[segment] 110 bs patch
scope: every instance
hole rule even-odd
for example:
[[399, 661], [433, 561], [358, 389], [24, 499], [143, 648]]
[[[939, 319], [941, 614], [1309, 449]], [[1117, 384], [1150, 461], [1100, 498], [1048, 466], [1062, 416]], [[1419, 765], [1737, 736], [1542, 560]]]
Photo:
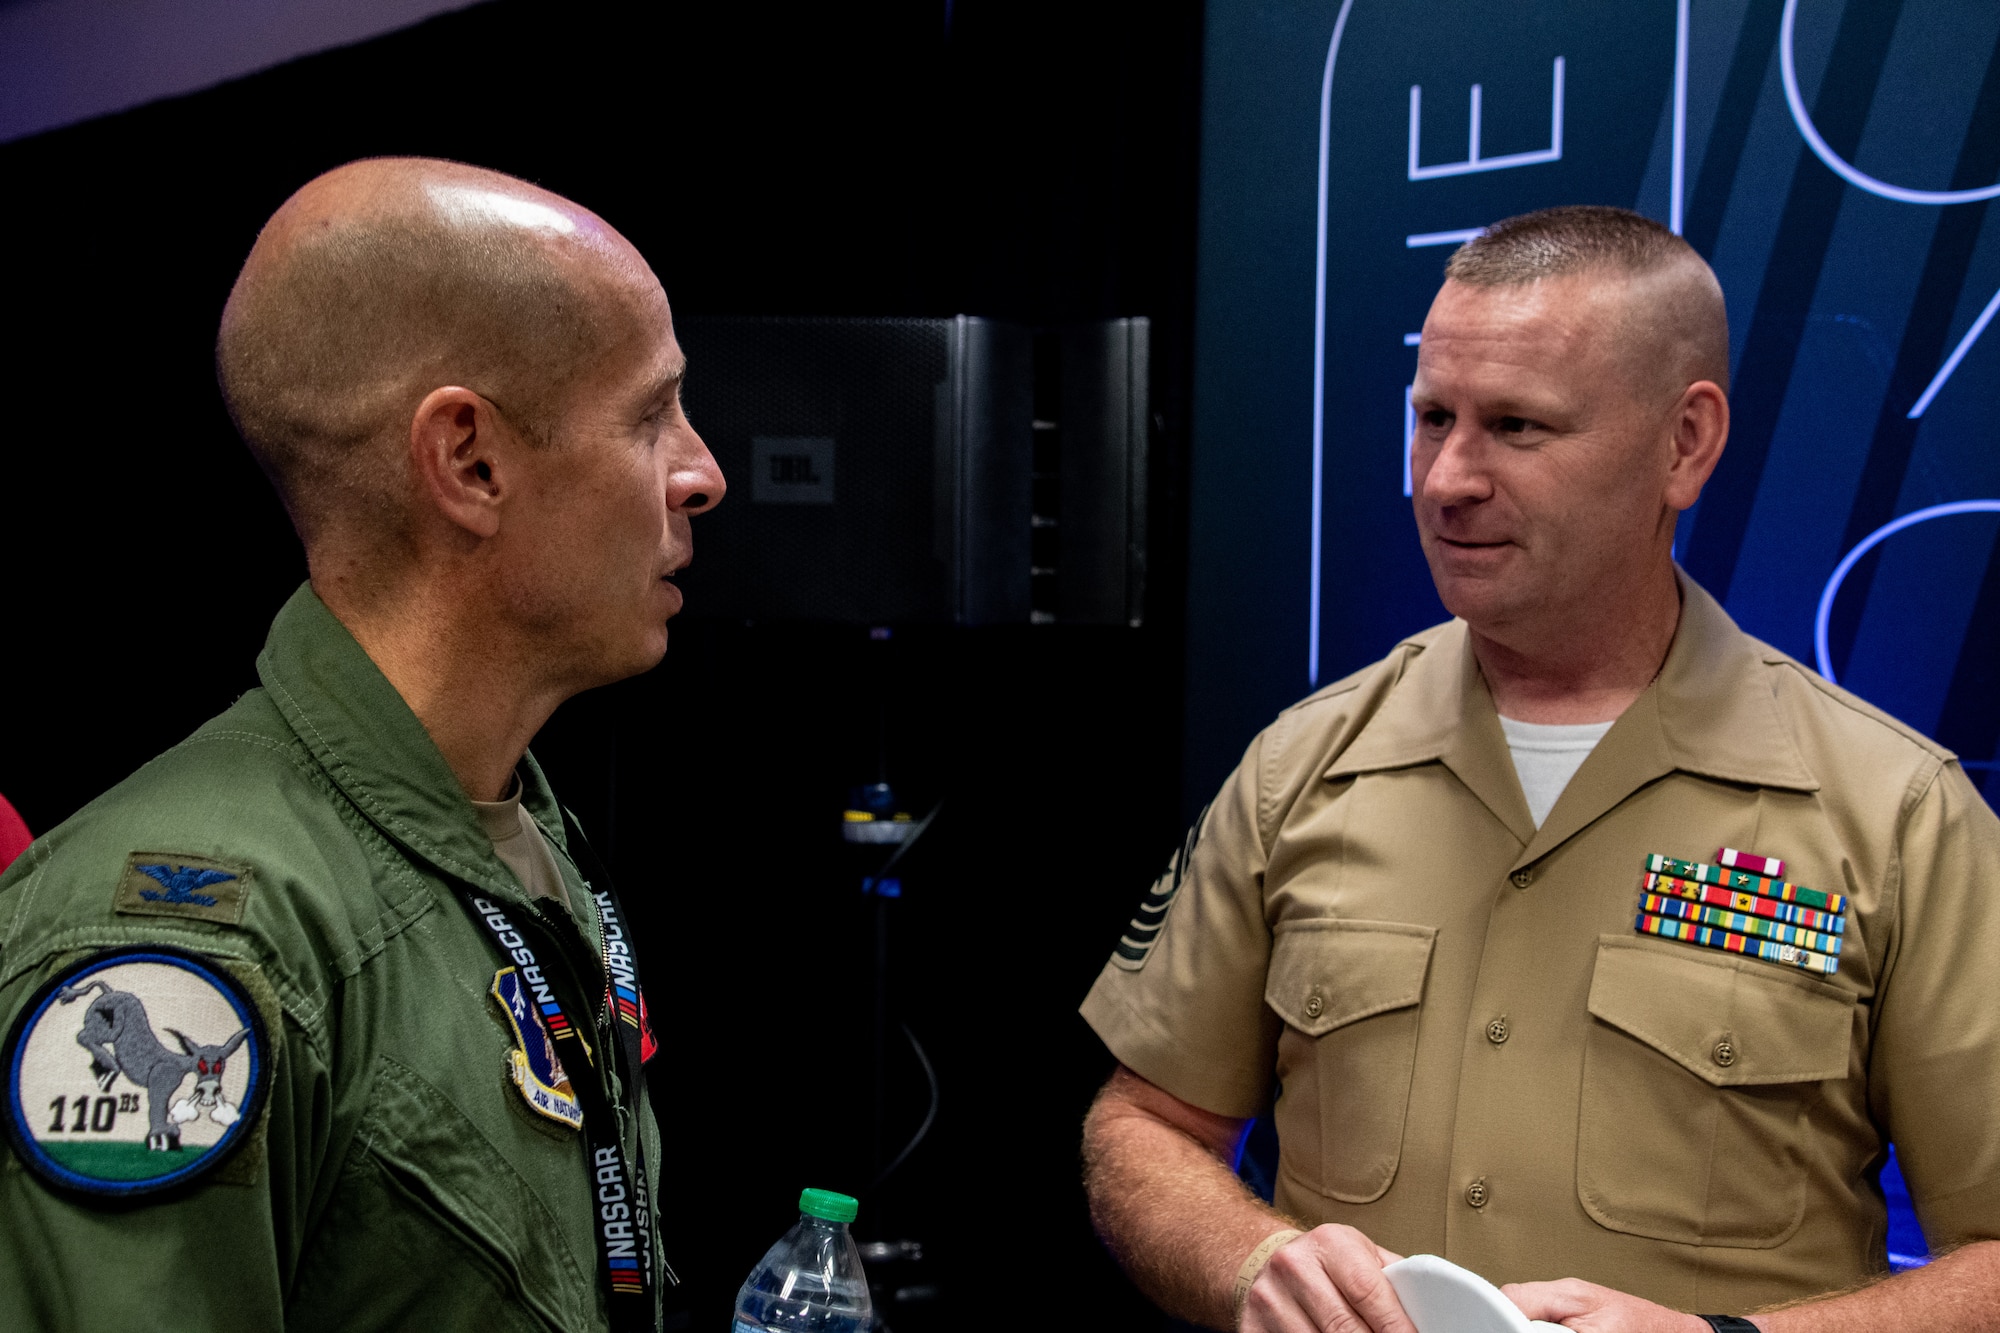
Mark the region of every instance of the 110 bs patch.
[[8, 1033], [4, 1053], [8, 1098], [4, 1128], [23, 1161], [45, 1182], [61, 1188], [112, 1197], [140, 1195], [186, 1183], [220, 1166], [250, 1132], [262, 1100], [270, 1060], [263, 1023], [243, 984], [212, 960], [166, 946], [108, 949], [71, 966], [37, 990]]

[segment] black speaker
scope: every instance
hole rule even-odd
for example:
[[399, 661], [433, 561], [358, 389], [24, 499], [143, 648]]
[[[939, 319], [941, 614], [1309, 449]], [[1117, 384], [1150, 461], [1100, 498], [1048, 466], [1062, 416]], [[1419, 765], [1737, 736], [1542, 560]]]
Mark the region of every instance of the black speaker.
[[745, 318], [691, 317], [677, 326], [690, 366], [684, 397], [691, 420], [717, 459], [730, 486], [725, 502], [695, 526], [696, 561], [680, 579], [692, 617], [861, 624], [993, 624], [1052, 620], [1136, 624], [1143, 596], [1146, 433], [1145, 320], [1124, 320], [1041, 334], [1020, 326], [959, 315], [950, 319]]
[[[1037, 459], [1036, 532], [1054, 531], [1053, 598], [1035, 596], [1037, 620], [1047, 615], [1043, 602], [1053, 600], [1056, 620], [1065, 623], [1141, 625], [1146, 581], [1149, 439], [1149, 322], [1142, 317], [1067, 327], [1052, 335], [1059, 358], [1055, 421], [1036, 416], [1038, 455], [1046, 456], [1046, 439], [1054, 435], [1059, 490], [1052, 504], [1044, 499], [1045, 463]], [[1049, 400], [1045, 373], [1038, 377], [1038, 403]], [[1036, 559], [1037, 583], [1045, 561]]]

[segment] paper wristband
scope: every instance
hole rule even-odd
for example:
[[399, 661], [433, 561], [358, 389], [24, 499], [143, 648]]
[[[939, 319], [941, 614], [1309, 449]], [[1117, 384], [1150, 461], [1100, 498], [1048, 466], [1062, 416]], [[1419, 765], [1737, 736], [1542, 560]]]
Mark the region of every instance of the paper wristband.
[[1233, 1296], [1233, 1312], [1239, 1321], [1248, 1294], [1256, 1279], [1275, 1252], [1304, 1233], [1295, 1229], [1285, 1229], [1272, 1234], [1259, 1244], [1244, 1261], [1235, 1280]]

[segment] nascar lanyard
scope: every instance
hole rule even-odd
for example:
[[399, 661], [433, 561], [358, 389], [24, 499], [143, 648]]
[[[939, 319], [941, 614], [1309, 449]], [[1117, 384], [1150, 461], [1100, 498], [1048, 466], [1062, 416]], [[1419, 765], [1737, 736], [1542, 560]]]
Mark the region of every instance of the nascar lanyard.
[[[549, 958], [564, 958], [543, 923], [530, 916], [512, 919], [487, 898], [468, 894], [473, 914], [485, 925], [501, 951], [517, 967], [545, 1027], [558, 1042], [571, 1041], [570, 1057], [581, 1056], [581, 1067], [570, 1082], [580, 1102], [593, 1200], [593, 1223], [610, 1325], [614, 1333], [656, 1329], [654, 1286], [654, 1233], [642, 1145], [628, 1156], [602, 1075], [569, 1012], [582, 1015], [586, 1030], [595, 1030], [592, 1006], [558, 998], [558, 973], [542, 968], [536, 944], [543, 945]], [[624, 974], [609, 972], [610, 1021], [617, 1040], [603, 1054], [621, 1074], [627, 1109], [637, 1117], [643, 1073], [636, 986], [629, 943], [608, 877], [592, 853], [589, 868], [605, 887], [600, 895], [586, 877], [586, 890], [592, 892], [608, 951], [615, 936], [623, 948]], [[565, 810], [565, 823], [571, 846], [589, 852], [580, 831]], [[624, 983], [632, 982], [631, 1021], [625, 1022]], [[671, 1287], [680, 1283], [670, 1266], [663, 1273]]]

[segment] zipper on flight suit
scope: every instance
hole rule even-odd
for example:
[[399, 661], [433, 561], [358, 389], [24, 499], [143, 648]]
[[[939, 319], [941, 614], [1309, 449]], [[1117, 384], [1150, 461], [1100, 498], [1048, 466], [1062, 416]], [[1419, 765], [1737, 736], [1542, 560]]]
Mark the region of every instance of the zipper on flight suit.
[[[609, 977], [607, 948], [602, 951], [600, 966], [604, 971], [606, 999], [603, 1009], [589, 1007], [593, 1022], [594, 1050], [586, 1050], [587, 1062], [597, 1076], [608, 1100], [616, 1105], [620, 1099], [613, 1095], [613, 1078], [608, 1044], [616, 1039], [616, 1031], [609, 1026]], [[561, 964], [570, 974], [576, 995], [588, 996], [591, 990], [581, 983], [575, 955], [561, 945], [562, 925], [546, 905], [547, 900], [536, 899], [528, 902], [527, 910], [537, 921], [555, 949]], [[572, 912], [565, 906], [562, 913], [570, 918], [567, 928], [580, 938], [581, 930]], [[602, 914], [579, 873], [579, 881], [584, 882], [603, 938]]]
[[603, 1020], [611, 1035], [615, 1037], [615, 1029], [609, 1029], [614, 1020], [612, 1001], [612, 974], [609, 960], [608, 935], [602, 909], [598, 903], [590, 882], [579, 875], [586, 893], [590, 900], [599, 929], [600, 951], [600, 963], [605, 982], [603, 997], [604, 1003]]
[[[603, 1005], [600, 1033], [600, 1041], [606, 1044], [606, 1048], [619, 1040], [612, 996], [612, 974], [609, 960], [608, 935], [602, 909], [588, 880], [579, 873], [579, 878], [591, 903], [599, 932], [600, 952], [600, 966], [604, 977]], [[613, 1100], [620, 1106], [620, 1115], [624, 1114], [623, 1095]], [[619, 1092], [624, 1093], [621, 1076]]]

